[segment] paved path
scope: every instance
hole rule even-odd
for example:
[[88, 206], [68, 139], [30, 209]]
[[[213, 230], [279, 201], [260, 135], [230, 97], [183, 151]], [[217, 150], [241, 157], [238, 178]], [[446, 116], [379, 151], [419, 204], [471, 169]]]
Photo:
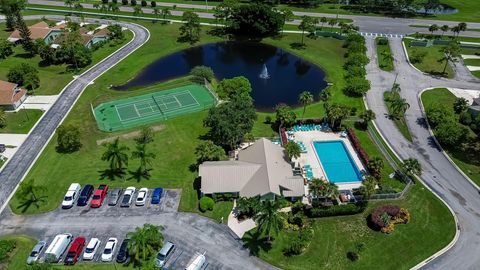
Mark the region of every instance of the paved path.
[[[339, 15], [340, 18], [353, 20], [354, 24], [360, 26], [360, 32], [371, 33], [397, 34], [402, 35], [411, 34], [416, 32], [423, 33], [429, 33], [428, 29], [424, 28], [416, 28], [408, 26], [410, 25], [431, 25], [431, 24], [455, 26], [459, 22], [420, 19], [412, 19], [394, 18], [375, 16], [347, 15]], [[173, 5], [184, 8], [192, 8], [205, 11], [196, 11], [200, 18], [214, 19], [211, 9], [214, 7], [209, 6], [207, 11], [205, 5], [191, 4], [181, 4], [175, 3], [157, 2], [157, 5], [173, 7]], [[336, 14], [328, 14], [313, 12], [307, 12], [293, 11], [294, 15], [301, 16], [327, 17], [329, 18], [336, 17]], [[29, 3], [34, 4], [57, 6], [65, 6], [64, 2], [48, 0], [28, 0]], [[460, 33], [461, 36], [465, 36], [480, 37], [480, 32], [470, 31]], [[129, 12], [133, 12], [133, 8], [130, 6], [125, 6], [119, 5], [120, 11]], [[147, 14], [152, 14], [153, 12], [152, 7], [142, 7], [143, 12]], [[170, 10], [171, 14], [174, 16], [182, 16], [183, 11], [175, 10]], [[468, 23], [468, 27], [476, 29], [480, 29], [480, 23]], [[81, 3], [84, 8], [93, 9], [93, 4]], [[296, 19], [287, 23], [296, 25], [300, 24], [300, 20]]]
[[[367, 37], [366, 42], [368, 50], [368, 55], [371, 61], [367, 66], [367, 77], [371, 82], [372, 89], [367, 93], [366, 99], [369, 106], [377, 115], [375, 122], [382, 134], [402, 159], [413, 157], [420, 161], [424, 170], [421, 179], [453, 209], [459, 221], [460, 236], [453, 248], [428, 263], [424, 268], [429, 269], [477, 269], [480, 264], [480, 225], [480, 199], [479, 192], [447, 159], [439, 149], [427, 129], [418, 96], [423, 89], [434, 87], [447, 87], [467, 89], [480, 89], [480, 81], [472, 76], [452, 79], [435, 78], [421, 73], [414, 69], [408, 64], [401, 40], [397, 39], [390, 39], [391, 48], [395, 59], [395, 71], [391, 73], [382, 71], [378, 68], [374, 40]], [[387, 111], [383, 101], [383, 92], [390, 89], [397, 73], [399, 74], [397, 80], [401, 87], [401, 94], [411, 106], [406, 113], [407, 124], [413, 137], [413, 143], [408, 142], [401, 134], [393, 123], [387, 116]]]

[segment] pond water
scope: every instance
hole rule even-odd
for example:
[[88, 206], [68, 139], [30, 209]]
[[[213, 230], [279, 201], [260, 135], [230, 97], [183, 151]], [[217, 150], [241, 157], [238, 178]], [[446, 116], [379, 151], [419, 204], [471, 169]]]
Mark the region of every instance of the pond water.
[[425, 8], [417, 9], [418, 14], [419, 13], [435, 15], [438, 14], [453, 14], [458, 13], [458, 9], [455, 8], [445, 4], [440, 4], [437, 8], [433, 9], [430, 9], [426, 10]]
[[212, 68], [217, 79], [230, 78], [237, 76], [246, 76], [252, 85], [252, 95], [256, 109], [263, 111], [272, 111], [275, 105], [283, 103], [298, 107], [298, 95], [304, 91], [310, 91], [318, 101], [320, 91], [326, 87], [328, 83], [324, 80], [325, 74], [320, 67], [276, 47], [254, 42], [220, 42], [194, 47], [160, 58], [148, 66], [134, 78], [124, 85], [114, 88], [120, 90], [125, 90], [132, 87], [144, 86], [182, 76], [188, 74], [193, 67], [200, 65], [208, 66]]

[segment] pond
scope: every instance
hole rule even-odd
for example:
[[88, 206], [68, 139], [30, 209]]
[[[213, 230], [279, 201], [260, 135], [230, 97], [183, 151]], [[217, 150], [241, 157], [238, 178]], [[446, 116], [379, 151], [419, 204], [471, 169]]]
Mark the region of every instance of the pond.
[[417, 9], [417, 11], [418, 13], [434, 15], [443, 14], [453, 14], [458, 13], [458, 9], [455, 8], [445, 4], [440, 4], [437, 8], [431, 9], [427, 9], [423, 8]]
[[[285, 103], [292, 106], [298, 106], [298, 95], [304, 91], [310, 91], [318, 101], [320, 91], [326, 87], [327, 83], [324, 79], [325, 73], [320, 67], [276, 47], [256, 42], [222, 42], [208, 44], [183, 50], [161, 58], [152, 63], [134, 78], [124, 85], [115, 87], [115, 89], [121, 90], [148, 85], [186, 75], [194, 67], [200, 65], [208, 66], [212, 68], [217, 79], [230, 78], [237, 76], [244, 76], [249, 79], [252, 86], [252, 96], [257, 110], [264, 111], [272, 111], [275, 106], [280, 103]], [[263, 74], [269, 76], [259, 76]]]

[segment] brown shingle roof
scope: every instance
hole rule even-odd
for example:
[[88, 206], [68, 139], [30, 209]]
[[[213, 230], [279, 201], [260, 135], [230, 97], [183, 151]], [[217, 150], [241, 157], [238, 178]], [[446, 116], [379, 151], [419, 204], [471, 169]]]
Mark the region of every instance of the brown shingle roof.
[[27, 92], [27, 91], [23, 89], [19, 89], [19, 91], [15, 91], [16, 88], [17, 90], [17, 84], [12, 83], [5, 81], [0, 80], [0, 105], [9, 105], [13, 104], [22, 98]]
[[[50, 28], [48, 24], [42, 21], [40, 22], [35, 24], [29, 27], [28, 27], [31, 33], [30, 36], [33, 40], [41, 38], [42, 39], [46, 38], [52, 29], [61, 29], [59, 28]], [[18, 30], [15, 30], [10, 36], [9, 38], [18, 39], [22, 39]]]

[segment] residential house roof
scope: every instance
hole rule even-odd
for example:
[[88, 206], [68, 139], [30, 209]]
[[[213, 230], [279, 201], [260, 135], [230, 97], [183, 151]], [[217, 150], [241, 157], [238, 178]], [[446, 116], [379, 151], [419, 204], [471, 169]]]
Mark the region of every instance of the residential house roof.
[[270, 140], [263, 138], [258, 140], [251, 146], [239, 152], [237, 161], [222, 161], [204, 162], [199, 167], [199, 174], [201, 178], [201, 189], [203, 193], [208, 194], [215, 193], [238, 192], [243, 197], [250, 197], [272, 193], [289, 197], [298, 197], [304, 195], [304, 191], [303, 178], [293, 175], [291, 164], [285, 158], [284, 150], [281, 146], [273, 144]]
[[[56, 30], [64, 29], [65, 28], [65, 24], [61, 24], [51, 27], [45, 22], [41, 21], [29, 27], [31, 39], [35, 40], [40, 38], [41, 39], [45, 39], [51, 31], [55, 29]], [[18, 30], [14, 30], [8, 39], [12, 40], [16, 40], [21, 39], [20, 33]]]
[[23, 97], [27, 92], [26, 90], [16, 87], [19, 85], [5, 81], [0, 80], [0, 105], [10, 105], [15, 103]]

